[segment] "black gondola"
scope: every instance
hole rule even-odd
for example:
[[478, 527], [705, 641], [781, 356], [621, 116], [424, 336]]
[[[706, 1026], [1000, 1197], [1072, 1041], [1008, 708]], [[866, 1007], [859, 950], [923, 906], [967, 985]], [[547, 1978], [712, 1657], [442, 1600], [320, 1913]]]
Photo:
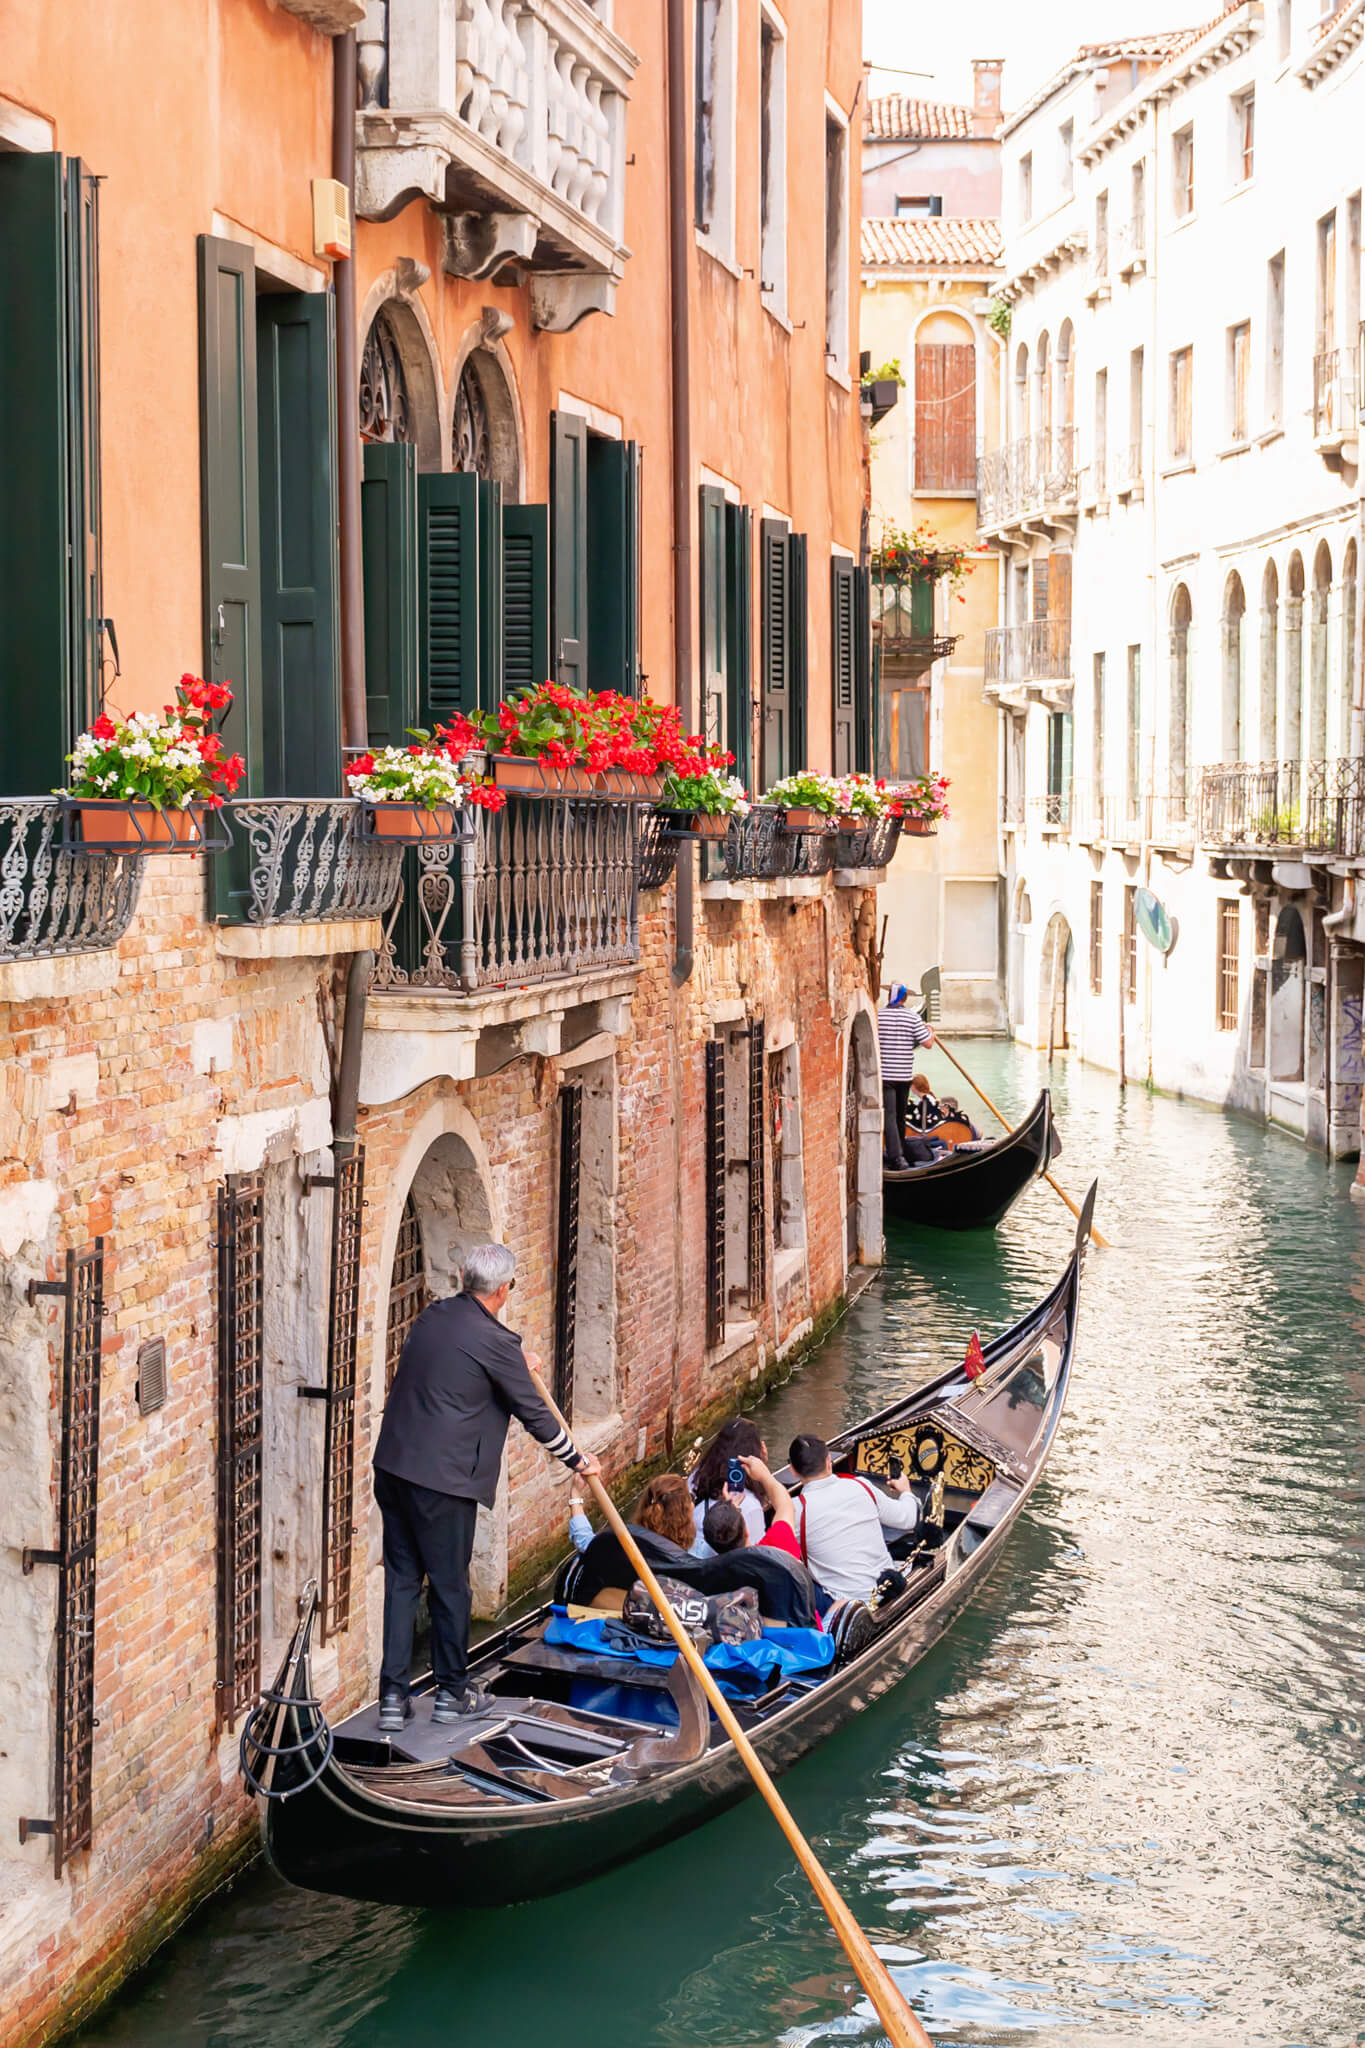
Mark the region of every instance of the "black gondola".
[[1057, 1149], [1048, 1090], [1044, 1089], [1033, 1109], [1013, 1133], [980, 1146], [960, 1147], [928, 1164], [903, 1170], [883, 1170], [884, 1207], [888, 1217], [945, 1229], [981, 1228], [996, 1225], [1033, 1180], [1043, 1173]]
[[[242, 1740], [243, 1775], [262, 1796], [264, 1841], [273, 1866], [292, 1884], [344, 1896], [405, 1905], [496, 1905], [544, 1895], [592, 1877], [700, 1824], [753, 1789], [748, 1774], [680, 1660], [668, 1670], [551, 1647], [543, 1641], [549, 1606], [510, 1626], [479, 1647], [470, 1676], [494, 1696], [494, 1712], [478, 1721], [438, 1728], [430, 1721], [430, 1678], [418, 1689], [416, 1717], [400, 1737], [380, 1736], [373, 1704], [332, 1730], [311, 1695], [309, 1648], [316, 1598], [311, 1588], [278, 1679], [249, 1719]], [[939, 1638], [996, 1561], [1047, 1459], [1063, 1412], [1072, 1364], [1083, 1253], [1094, 1194], [1087, 1197], [1072, 1259], [1059, 1282], [1030, 1314], [984, 1348], [984, 1370], [974, 1379], [959, 1365], [843, 1434], [832, 1446], [840, 1469], [884, 1476], [899, 1459], [925, 1500], [926, 1513], [902, 1563], [906, 1587], [874, 1611], [846, 1602], [834, 1626], [835, 1662], [817, 1675], [780, 1680], [736, 1710], [769, 1771], [781, 1772], [895, 1684]], [[602, 1710], [604, 1683], [615, 1705]]]

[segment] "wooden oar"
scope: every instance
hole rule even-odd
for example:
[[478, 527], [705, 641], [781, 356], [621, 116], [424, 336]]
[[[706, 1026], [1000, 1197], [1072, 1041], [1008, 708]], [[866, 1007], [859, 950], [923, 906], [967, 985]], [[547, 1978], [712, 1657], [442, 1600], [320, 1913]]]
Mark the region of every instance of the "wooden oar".
[[[1003, 1113], [967, 1071], [960, 1061], [950, 1052], [939, 1036], [935, 1033], [935, 1049], [942, 1052], [1011, 1135], [1014, 1127], [1010, 1125]], [[1063, 1201], [1074, 1217], [1079, 1219], [1081, 1210], [1072, 1198], [1046, 1169], [1042, 1176]], [[1097, 1246], [1107, 1247], [1109, 1242], [1091, 1221], [1090, 1237]]]
[[[588, 1479], [602, 1512], [717, 1717], [790, 1844], [894, 2048], [934, 2048], [929, 2036], [913, 2015], [897, 1986], [806, 1840], [691, 1639], [679, 1621], [600, 1478]], [[568, 1425], [533, 1367], [531, 1376], [548, 1407], [568, 1433]]]

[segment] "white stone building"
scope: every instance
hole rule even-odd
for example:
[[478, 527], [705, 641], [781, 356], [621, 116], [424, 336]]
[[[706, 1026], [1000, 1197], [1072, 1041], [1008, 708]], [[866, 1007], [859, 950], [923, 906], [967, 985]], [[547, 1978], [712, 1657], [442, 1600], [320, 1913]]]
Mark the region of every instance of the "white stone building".
[[[1317, 0], [1245, 0], [1197, 31], [1087, 46], [1002, 127], [1004, 268], [1010, 313], [1001, 446], [982, 458], [979, 528], [999, 553], [1001, 627], [988, 640], [985, 687], [1000, 702], [1010, 1021], [1025, 1042], [1068, 1044], [1132, 1079], [1263, 1114], [1342, 1154], [1360, 1149], [1364, 814], [1358, 585], [1362, 130], [1365, 126], [1365, 0], [1322, 13]], [[1138, 930], [1152, 902], [1164, 908], [1174, 941], [1163, 951]]]

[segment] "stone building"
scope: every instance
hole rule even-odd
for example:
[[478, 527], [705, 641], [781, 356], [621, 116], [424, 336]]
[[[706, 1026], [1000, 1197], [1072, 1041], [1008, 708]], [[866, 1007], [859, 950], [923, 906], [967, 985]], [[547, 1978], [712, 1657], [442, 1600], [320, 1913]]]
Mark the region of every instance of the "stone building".
[[[0, 1934], [11, 2041], [41, 2040], [107, 1990], [252, 1849], [255, 1821], [235, 1779], [236, 1734], [310, 1577], [321, 1578], [327, 1619], [316, 1672], [328, 1711], [352, 1707], [374, 1682], [381, 1578], [367, 1459], [397, 1351], [425, 1299], [450, 1290], [471, 1239], [502, 1236], [520, 1255], [516, 1322], [552, 1367], [577, 1432], [624, 1490], [756, 1386], [839, 1307], [851, 1267], [880, 1258], [880, 1111], [870, 961], [880, 855], [862, 840], [795, 842], [760, 818], [718, 852], [664, 843], [640, 807], [560, 795], [515, 800], [467, 843], [406, 852], [359, 837], [341, 754], [544, 676], [674, 700], [734, 750], [751, 784], [868, 756], [863, 433], [856, 384], [858, 8], [698, 0], [453, 5], [387, 0], [197, 0], [176, 14], [134, 0], [118, 11], [27, 8], [0, 56], [0, 331], [20, 388], [0, 491], [6, 641], [0, 651], [0, 1487], [8, 1584], [0, 1608]], [[51, 797], [73, 738], [101, 704], [158, 709], [184, 669], [228, 681], [248, 776], [226, 853], [70, 852]], [[563, 1547], [564, 1481], [515, 1431], [498, 1507], [478, 1536], [479, 1597], [490, 1610]]]
[[1002, 126], [1005, 297], [1013, 314], [1003, 374], [1001, 444], [982, 459], [978, 489], [979, 525], [998, 555], [1001, 626], [988, 638], [987, 684], [1004, 724], [1010, 1011], [1013, 1030], [1029, 1044], [1064, 1043], [1131, 1078], [1257, 1113], [1340, 1155], [1360, 1150], [1365, 929], [1356, 887], [1365, 851], [1361, 725], [1359, 456], [1361, 275], [1359, 117], [1365, 104], [1364, 9], [1247, 2], [1196, 29], [1087, 46]]

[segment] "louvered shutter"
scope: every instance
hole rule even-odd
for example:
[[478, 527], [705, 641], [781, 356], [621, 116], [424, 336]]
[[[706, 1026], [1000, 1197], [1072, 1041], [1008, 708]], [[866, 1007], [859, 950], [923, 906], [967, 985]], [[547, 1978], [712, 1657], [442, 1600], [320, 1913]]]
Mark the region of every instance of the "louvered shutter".
[[699, 595], [700, 603], [701, 729], [711, 744], [726, 745], [728, 635], [727, 631], [726, 524], [726, 499], [722, 489], [707, 484], [700, 488], [699, 527]]
[[552, 623], [551, 648], [556, 680], [569, 687], [584, 690], [588, 687], [588, 602], [587, 531], [588, 431], [586, 420], [572, 413], [554, 412], [551, 417], [551, 601]]
[[420, 474], [418, 481], [419, 660], [418, 665], [418, 724], [429, 729], [477, 705], [480, 655], [480, 524], [479, 479], [471, 473]]
[[919, 342], [915, 349], [915, 487], [921, 490], [942, 488], [943, 484], [944, 458], [944, 344]]
[[587, 634], [592, 686], [635, 696], [639, 688], [639, 452], [637, 444], [590, 434], [587, 442], [586, 541]]
[[256, 320], [261, 501], [260, 506], [262, 727], [263, 788], [266, 795], [320, 797], [341, 793], [341, 728], [338, 605], [334, 298], [328, 293], [269, 293], [258, 302]]
[[836, 556], [831, 561], [831, 676], [833, 771], [837, 777], [850, 773], [854, 766], [856, 713], [855, 699], [857, 570], [852, 560]]
[[496, 704], [501, 695], [504, 660], [504, 628], [503, 519], [502, 484], [497, 481], [480, 479], [478, 486], [478, 543], [477, 598], [479, 659], [473, 699], [475, 705]]
[[262, 715], [256, 325], [254, 258], [249, 246], [202, 235], [199, 239], [204, 674], [233, 688], [233, 701], [223, 729], [227, 745], [242, 754], [247, 768], [242, 794], [263, 794], [265, 759]]
[[1033, 560], [1031, 572], [1032, 617], [1035, 622], [1045, 620], [1049, 614], [1050, 561], [1044, 557]]
[[761, 739], [760, 780], [764, 791], [786, 776], [790, 763], [790, 611], [789, 530], [783, 521], [763, 520], [760, 533], [761, 565]]
[[969, 345], [944, 345], [942, 378], [943, 392], [942, 462], [941, 489], [970, 492], [975, 486], [976, 432], [976, 349]]
[[[549, 678], [549, 508], [544, 505], [504, 505], [502, 517], [503, 671], [500, 695], [525, 687], [534, 687]], [[489, 694], [485, 708], [491, 708], [495, 698]]]
[[855, 639], [854, 668], [854, 768], [861, 773], [871, 773], [873, 765], [873, 715], [870, 600], [871, 581], [869, 568], [858, 568], [855, 572], [854, 615]]
[[809, 765], [808, 660], [808, 550], [806, 534], [791, 534], [789, 542], [789, 595], [788, 616], [791, 764], [795, 770]]
[[417, 652], [418, 632], [417, 515], [416, 448], [409, 444], [387, 443], [365, 446], [362, 491], [362, 548], [368, 740], [371, 747], [402, 744], [406, 731], [418, 722]]
[[752, 770], [752, 509], [726, 502], [726, 531], [727, 719], [727, 747], [735, 756], [734, 773], [749, 789]]

